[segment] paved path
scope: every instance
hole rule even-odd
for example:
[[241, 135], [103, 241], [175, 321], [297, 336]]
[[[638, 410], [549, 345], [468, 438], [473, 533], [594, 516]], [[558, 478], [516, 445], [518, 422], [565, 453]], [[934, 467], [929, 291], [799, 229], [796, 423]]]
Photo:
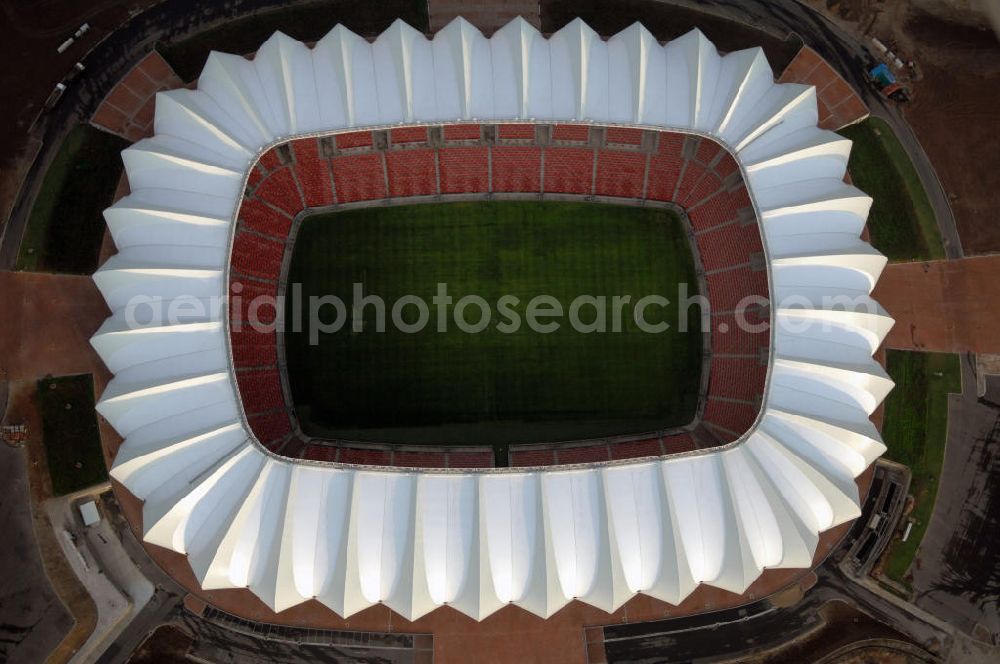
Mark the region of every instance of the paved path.
[[50, 374], [56, 376], [92, 372], [95, 376], [107, 376], [107, 371], [100, 359], [90, 346], [89, 340], [109, 314], [103, 299], [90, 277], [33, 273], [0, 272], [0, 310], [5, 315], [0, 330], [0, 379], [9, 380], [34, 379]]
[[897, 321], [886, 340], [886, 347], [931, 351], [956, 352], [1000, 353], [1000, 254], [954, 260], [891, 264], [885, 269], [873, 295]]
[[112, 643], [106, 645], [106, 650], [96, 661], [100, 664], [125, 664], [131, 655], [152, 631], [178, 614], [179, 607], [186, 593], [150, 559], [112, 498], [105, 505], [104, 515], [115, 536], [137, 570], [154, 585], [155, 590], [153, 595], [138, 614], [117, 635]]
[[[58, 539], [66, 557], [77, 576], [88, 590], [98, 609], [97, 626], [75, 656], [80, 662], [93, 662], [145, 607], [153, 595], [155, 589], [130, 558], [106, 514], [115, 507], [108, 484], [96, 487], [65, 496], [48, 500], [45, 504]], [[97, 500], [102, 520], [90, 526], [84, 526], [77, 507], [85, 499]]]

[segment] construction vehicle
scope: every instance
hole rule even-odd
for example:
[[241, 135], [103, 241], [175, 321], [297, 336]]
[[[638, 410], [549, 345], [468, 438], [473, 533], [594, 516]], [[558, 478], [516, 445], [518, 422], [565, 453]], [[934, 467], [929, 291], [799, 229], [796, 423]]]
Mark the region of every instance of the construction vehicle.
[[909, 92], [897, 79], [885, 63], [881, 63], [867, 70], [866, 74], [869, 82], [883, 97], [900, 103], [909, 101]]

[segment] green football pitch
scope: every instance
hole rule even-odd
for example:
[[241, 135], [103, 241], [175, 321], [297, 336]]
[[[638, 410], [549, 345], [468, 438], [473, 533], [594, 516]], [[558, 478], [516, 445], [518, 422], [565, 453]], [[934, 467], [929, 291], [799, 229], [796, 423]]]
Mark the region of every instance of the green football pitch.
[[[578, 203], [490, 201], [399, 206], [317, 214], [303, 221], [294, 247], [286, 294], [300, 293], [298, 306], [287, 301], [285, 338], [288, 372], [297, 414], [304, 431], [314, 436], [366, 441], [449, 444], [494, 444], [578, 439], [645, 431], [689, 423], [695, 415], [701, 368], [702, 339], [697, 306], [681, 315], [678, 293], [684, 283], [690, 296], [698, 294], [693, 261], [681, 219], [668, 210]], [[373, 303], [356, 310], [356, 284], [362, 284], [362, 294], [384, 300], [384, 332], [378, 332], [379, 310]], [[649, 294], [665, 297], [671, 304], [653, 303], [644, 308], [644, 327], [633, 318], [637, 302]], [[481, 296], [491, 317], [487, 324], [481, 302], [459, 307], [463, 326], [456, 322], [456, 307], [464, 296]], [[393, 304], [411, 294], [427, 303], [424, 312], [412, 302], [397, 309], [399, 325], [393, 323]], [[322, 334], [309, 324], [311, 309], [327, 327]], [[314, 298], [334, 296], [344, 303], [343, 310]], [[451, 302], [433, 299], [443, 283]], [[542, 294], [553, 298], [530, 307], [531, 300]], [[541, 316], [558, 308], [563, 316]], [[413, 332], [424, 316], [427, 324]]]

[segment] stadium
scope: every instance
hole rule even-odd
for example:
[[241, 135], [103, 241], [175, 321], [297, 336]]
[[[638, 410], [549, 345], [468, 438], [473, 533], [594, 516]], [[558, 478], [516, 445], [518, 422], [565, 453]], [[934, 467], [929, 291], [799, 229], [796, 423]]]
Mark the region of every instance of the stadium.
[[[90, 342], [114, 375], [97, 407], [123, 439], [111, 470], [120, 502], [154, 559], [195, 595], [235, 615], [293, 625], [328, 626], [380, 604], [412, 622], [444, 606], [481, 621], [510, 604], [546, 619], [576, 600], [611, 614], [631, 600], [630, 620], [743, 604], [789, 584], [823, 558], [856, 516], [872, 462], [886, 449], [869, 418], [893, 386], [873, 356], [894, 321], [869, 297], [887, 260], [860, 238], [872, 200], [844, 180], [852, 142], [818, 127], [817, 98], [812, 86], [777, 82], [760, 48], [723, 54], [698, 30], [663, 45], [638, 23], [605, 41], [579, 19], [547, 38], [518, 18], [488, 38], [459, 18], [430, 39], [399, 20], [371, 43], [339, 25], [311, 48], [277, 32], [250, 59], [213, 52], [194, 88], [157, 94], [154, 134], [123, 151], [130, 193], [105, 212], [118, 251], [93, 277], [112, 314]], [[660, 274], [670, 284], [691, 272], [712, 309], [707, 324], [683, 345], [571, 348], [572, 353], [642, 354], [653, 372], [674, 367], [662, 380], [690, 399], [666, 412], [650, 411], [639, 430], [595, 424], [482, 443], [461, 432], [442, 444], [414, 444], [403, 436], [317, 435], [302, 415], [307, 383], [342, 381], [363, 396], [377, 393], [379, 380], [357, 383], [373, 352], [315, 363], [270, 313], [268, 330], [240, 326], [254, 297], [284, 296], [290, 273], [330, 276], [323, 257], [337, 265], [376, 244], [303, 253], [296, 240], [311, 233], [309, 246], [333, 247], [321, 229], [384, 225], [387, 235], [446, 216], [450, 205], [471, 215], [562, 216], [562, 237], [623, 215], [614, 237], [639, 233], [627, 256], [659, 255], [665, 265], [621, 274]], [[135, 298], [206, 303], [136, 327], [127, 315]], [[584, 405], [607, 418], [625, 420], [637, 395], [623, 387]], [[595, 384], [620, 379], [621, 363], [610, 362]], [[499, 419], [525, 417], [524, 404], [497, 410]], [[588, 252], [574, 274], [607, 264]], [[545, 385], [543, 373], [521, 373], [521, 383]], [[736, 315], [768, 323], [747, 332]], [[588, 393], [562, 394], [564, 410]], [[748, 315], [736, 306], [749, 297], [756, 303]], [[207, 306], [238, 292], [231, 306]], [[519, 226], [502, 217], [500, 234]], [[385, 254], [400, 260], [405, 242]], [[378, 379], [399, 366], [372, 370]], [[587, 231], [575, 253], [585, 255]]]

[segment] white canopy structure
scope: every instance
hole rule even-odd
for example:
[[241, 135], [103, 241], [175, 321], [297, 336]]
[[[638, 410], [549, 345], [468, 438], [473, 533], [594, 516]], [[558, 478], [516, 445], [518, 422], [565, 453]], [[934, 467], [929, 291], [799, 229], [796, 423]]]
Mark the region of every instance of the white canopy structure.
[[[143, 502], [144, 540], [186, 555], [203, 589], [248, 588], [276, 612], [315, 598], [343, 617], [381, 602], [411, 621], [446, 603], [478, 620], [511, 602], [545, 618], [575, 598], [610, 612], [639, 592], [676, 604], [703, 583], [741, 594], [767, 568], [809, 568], [821, 532], [859, 516], [857, 478], [885, 449], [869, 417], [893, 385], [872, 357], [893, 321], [869, 296], [886, 260], [860, 238], [872, 199], [843, 181], [851, 142], [817, 127], [816, 91], [804, 85], [777, 84], [760, 48], [721, 55], [697, 29], [663, 46], [639, 23], [605, 41], [578, 19], [547, 39], [519, 18], [488, 39], [460, 18], [429, 40], [399, 20], [371, 43], [339, 25], [312, 48], [277, 32], [252, 59], [212, 52], [195, 90], [177, 89], [156, 96], [155, 135], [123, 151], [131, 193], [105, 212], [119, 251], [93, 277], [113, 313], [91, 341], [114, 375], [97, 408], [125, 439], [110, 473]], [[231, 367], [225, 310], [180, 314], [180, 321], [130, 329], [123, 310], [131, 297], [212, 299], [226, 295], [229, 244], [248, 171], [266, 149], [294, 137], [337, 130], [459, 121], [600, 122], [710, 136], [735, 154], [763, 228], [772, 294], [772, 366], [756, 426], [733, 445], [690, 455], [568, 467], [450, 471], [357, 467], [291, 460], [271, 454], [254, 439], [245, 419]]]

